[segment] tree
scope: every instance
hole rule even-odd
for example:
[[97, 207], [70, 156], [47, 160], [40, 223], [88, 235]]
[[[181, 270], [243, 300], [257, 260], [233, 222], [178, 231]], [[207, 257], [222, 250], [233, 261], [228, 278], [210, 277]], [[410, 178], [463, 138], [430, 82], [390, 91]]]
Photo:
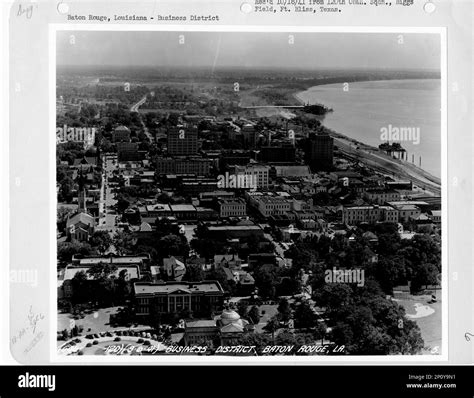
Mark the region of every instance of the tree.
[[316, 340], [321, 339], [321, 344], [325, 343], [324, 342], [324, 339], [327, 333], [327, 327], [326, 323], [322, 321], [318, 321], [316, 324], [313, 334], [313, 336]]
[[168, 218], [163, 217], [161, 218], [157, 218], [155, 221], [156, 233], [159, 238], [170, 234], [177, 235], [179, 234], [179, 228], [177, 224], [170, 221]]
[[75, 303], [82, 303], [88, 301], [88, 280], [87, 275], [85, 271], [78, 271], [71, 280], [72, 292], [72, 301]]
[[218, 281], [224, 291], [230, 294], [232, 294], [235, 287], [235, 283], [233, 280], [229, 280], [227, 279], [227, 275], [224, 270], [220, 267], [216, 268], [218, 269], [211, 270], [207, 272], [206, 277], [207, 280], [213, 280]]
[[171, 196], [164, 192], [157, 195], [157, 201], [160, 203], [168, 204], [171, 203]]
[[439, 272], [436, 266], [432, 264], [426, 263], [422, 263], [414, 270], [414, 274], [412, 280], [411, 290], [415, 292], [419, 291], [424, 286], [438, 283], [437, 282], [437, 276]]
[[386, 299], [383, 292], [378, 288], [376, 283], [372, 282], [356, 290], [353, 295], [352, 304], [347, 308], [340, 308], [338, 313], [334, 310], [327, 321], [332, 323], [332, 330], [329, 338], [336, 344], [346, 346], [346, 354], [359, 355], [372, 355], [415, 354], [420, 352], [424, 344], [418, 327], [416, 323], [406, 318], [404, 309], [395, 302]]
[[123, 195], [118, 195], [117, 200], [116, 207], [117, 205], [117, 210], [119, 213], [123, 213], [130, 205], [130, 202], [123, 197]]
[[292, 313], [288, 300], [284, 298], [283, 297], [280, 301], [277, 309], [280, 316], [280, 319], [284, 322], [288, 322], [291, 317]]
[[243, 334], [240, 338], [237, 343], [238, 345], [255, 347], [255, 355], [263, 355], [263, 349], [269, 345], [270, 341], [267, 335], [254, 333], [250, 333], [248, 334]]
[[164, 258], [171, 256], [178, 256], [187, 257], [189, 253], [189, 247], [185, 238], [172, 234], [170, 234], [165, 236], [160, 239], [157, 249], [160, 257]]
[[131, 292], [131, 288], [129, 283], [127, 280], [128, 275], [128, 271], [126, 269], [122, 269], [119, 273], [119, 276], [116, 281], [116, 287], [115, 291], [116, 295], [116, 300], [119, 302], [124, 302], [126, 298], [130, 296]]
[[113, 264], [105, 262], [98, 262], [100, 263], [94, 265], [87, 270], [87, 272], [93, 279], [98, 280], [108, 278], [117, 271], [117, 266]]
[[92, 297], [99, 303], [113, 303], [115, 296], [115, 277], [114, 275], [118, 268], [113, 264], [100, 262], [87, 270], [87, 274], [91, 276], [95, 282], [92, 286]]
[[59, 260], [63, 262], [68, 263], [72, 261], [72, 256], [77, 254], [84, 255], [89, 255], [92, 251], [90, 244], [83, 242], [73, 241], [75, 242], [62, 242], [58, 243], [57, 250], [57, 256]]
[[117, 231], [114, 236], [113, 240], [113, 244], [116, 250], [119, 255], [123, 255], [131, 252], [135, 243], [134, 239], [133, 239], [132, 235], [122, 231]]
[[179, 316], [180, 318], [185, 319], [192, 319], [193, 317], [193, 313], [191, 309], [187, 308], [184, 308], [180, 311]]
[[272, 341], [274, 345], [275, 343], [275, 332], [279, 329], [280, 325], [280, 322], [277, 316], [275, 316], [271, 318], [264, 327], [263, 329], [268, 332], [271, 333], [272, 337]]
[[258, 307], [254, 305], [255, 306], [252, 306], [248, 312], [248, 317], [253, 324], [256, 325], [259, 323], [260, 319], [260, 312]]
[[237, 307], [237, 311], [241, 318], [247, 318], [248, 310], [248, 305], [246, 301], [242, 300], [238, 302]]
[[388, 294], [392, 294], [393, 290], [393, 287], [402, 282], [406, 281], [406, 270], [405, 261], [402, 256], [385, 256], [380, 258], [375, 266], [375, 270], [374, 275], [379, 282], [383, 290]]
[[296, 328], [311, 328], [315, 326], [316, 320], [316, 316], [310, 304], [306, 301], [302, 301], [296, 308], [294, 313], [295, 325]]
[[62, 201], [68, 203], [72, 201], [73, 196], [74, 182], [71, 177], [67, 176], [60, 182], [59, 194], [58, 197], [58, 201]]
[[343, 318], [347, 312], [351, 308], [354, 303], [354, 299], [352, 290], [350, 286], [346, 284], [337, 283], [335, 284], [327, 284], [321, 289], [315, 293], [315, 299], [318, 305], [322, 307], [326, 307], [326, 313], [331, 316], [335, 314], [334, 316], [342, 314]]
[[254, 273], [255, 285], [258, 289], [260, 296], [272, 298], [275, 297], [276, 291], [276, 286], [279, 282], [278, 273], [278, 267], [269, 263], [258, 268]]
[[199, 282], [203, 280], [204, 279], [203, 275], [204, 275], [202, 268], [198, 265], [188, 265], [186, 269], [186, 272], [183, 279], [184, 280], [188, 282]]
[[72, 210], [67, 208], [63, 206], [62, 206], [57, 209], [57, 219], [58, 229], [61, 231], [65, 228], [66, 222], [69, 217], [73, 212]]
[[109, 248], [113, 242], [113, 240], [110, 235], [109, 232], [105, 231], [95, 231], [91, 237], [89, 242], [91, 246], [96, 248], [99, 254], [104, 254]]

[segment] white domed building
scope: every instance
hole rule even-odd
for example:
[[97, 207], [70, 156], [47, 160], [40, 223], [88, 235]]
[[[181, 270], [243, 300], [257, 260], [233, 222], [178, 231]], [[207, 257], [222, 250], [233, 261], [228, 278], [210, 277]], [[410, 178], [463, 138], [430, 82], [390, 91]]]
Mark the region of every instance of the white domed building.
[[241, 319], [240, 315], [236, 311], [229, 309], [225, 309], [220, 316], [216, 318], [216, 323], [219, 328], [220, 332], [221, 344], [224, 345], [236, 343], [241, 336], [246, 332], [253, 330], [253, 325], [250, 325], [248, 321]]
[[237, 344], [243, 334], [254, 331], [254, 325], [250, 324], [247, 320], [241, 319], [240, 315], [235, 311], [227, 308], [222, 311], [221, 315], [217, 316], [212, 320], [190, 320], [185, 322], [185, 329], [184, 338], [186, 345], [199, 344], [208, 340], [214, 341], [219, 340], [219, 345], [230, 345]]

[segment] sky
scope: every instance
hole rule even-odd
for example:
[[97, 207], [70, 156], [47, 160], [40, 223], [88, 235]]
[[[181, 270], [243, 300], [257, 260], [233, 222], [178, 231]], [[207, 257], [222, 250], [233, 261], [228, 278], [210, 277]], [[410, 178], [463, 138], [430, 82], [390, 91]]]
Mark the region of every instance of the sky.
[[[191, 66], [204, 67], [233, 67], [266, 68], [273, 67], [306, 69], [319, 68], [365, 68], [418, 69], [440, 69], [440, 42], [438, 34], [403, 34], [403, 44], [398, 43], [398, 34], [391, 33], [294, 33], [294, 44], [289, 44], [289, 33], [248, 33], [190, 32], [86, 31], [59, 31], [57, 38], [57, 65], [101, 66], [134, 66], [181, 67]], [[180, 34], [184, 34], [185, 44], [178, 43]], [[74, 40], [70, 40], [70, 35], [74, 35]]]

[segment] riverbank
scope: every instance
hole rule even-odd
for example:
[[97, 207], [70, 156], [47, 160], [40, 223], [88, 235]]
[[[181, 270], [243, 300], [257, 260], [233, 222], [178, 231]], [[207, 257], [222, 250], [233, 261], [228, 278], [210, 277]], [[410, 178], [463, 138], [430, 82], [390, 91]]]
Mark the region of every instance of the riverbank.
[[[324, 122], [324, 117], [318, 118], [325, 127], [327, 131], [335, 140], [335, 144], [338, 148], [341, 154], [353, 161], [361, 162], [368, 167], [379, 173], [392, 176], [397, 179], [409, 179], [420, 189], [437, 196], [441, 195], [441, 179], [428, 171], [407, 161], [394, 158], [390, 156], [376, 146], [367, 144], [347, 135], [347, 127], [345, 134], [328, 127]], [[307, 96], [301, 95], [304, 91], [300, 91], [293, 94], [295, 99], [302, 105], [308, 102]], [[359, 119], [359, 127], [364, 125], [364, 121]], [[327, 106], [328, 104], [321, 103]]]
[[332, 131], [328, 129], [329, 134], [334, 137], [336, 146], [343, 155], [350, 159], [361, 163], [378, 173], [391, 176], [396, 179], [403, 180], [407, 179], [413, 182], [415, 186], [434, 196], [441, 196], [441, 180], [422, 169], [410, 163], [393, 158], [389, 156], [377, 148], [371, 147]]

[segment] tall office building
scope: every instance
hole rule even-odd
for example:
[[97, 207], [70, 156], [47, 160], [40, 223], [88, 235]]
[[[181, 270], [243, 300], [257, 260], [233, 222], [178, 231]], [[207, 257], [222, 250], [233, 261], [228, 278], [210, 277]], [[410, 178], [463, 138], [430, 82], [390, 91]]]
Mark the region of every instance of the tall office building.
[[291, 163], [295, 162], [296, 158], [296, 150], [294, 146], [290, 145], [281, 145], [277, 146], [266, 146], [261, 148], [259, 155], [259, 160], [266, 163]]
[[197, 129], [186, 128], [182, 126], [178, 126], [169, 130], [167, 136], [167, 149], [169, 155], [190, 155], [198, 153], [198, 133]]
[[312, 171], [328, 170], [332, 168], [333, 164], [333, 159], [334, 141], [332, 137], [325, 133], [318, 134], [311, 134], [307, 140], [305, 154], [306, 162], [310, 167]]
[[253, 125], [251, 124], [245, 124], [241, 129], [241, 131], [244, 147], [250, 149], [255, 149], [257, 145], [257, 142], [258, 134]]

